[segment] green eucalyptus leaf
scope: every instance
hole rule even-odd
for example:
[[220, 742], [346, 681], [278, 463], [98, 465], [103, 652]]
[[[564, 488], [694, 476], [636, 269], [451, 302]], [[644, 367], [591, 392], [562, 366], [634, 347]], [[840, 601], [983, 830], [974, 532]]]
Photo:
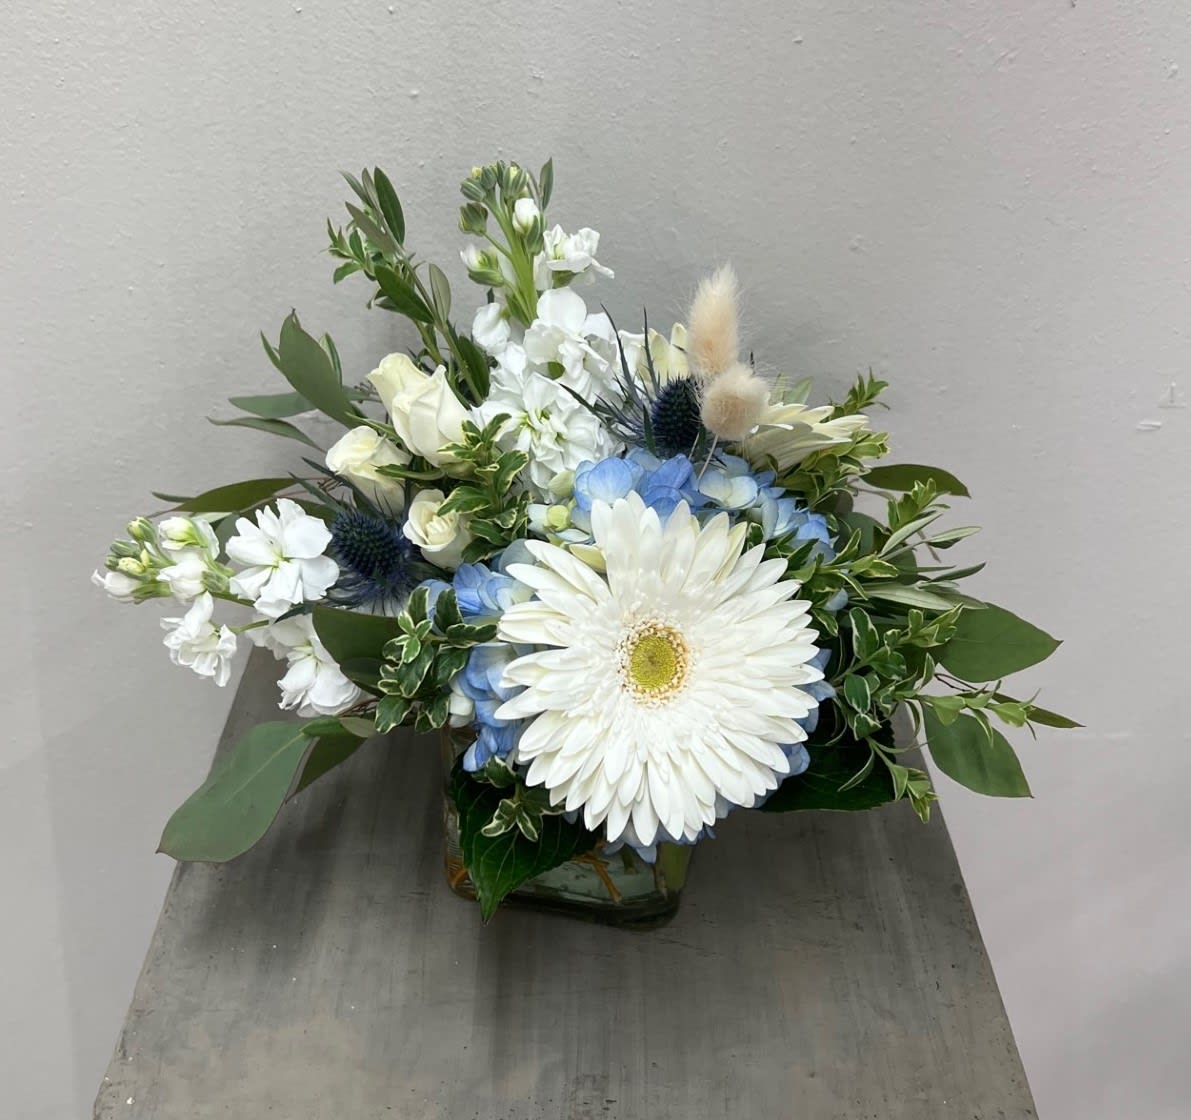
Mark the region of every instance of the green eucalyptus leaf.
[[428, 267], [428, 272], [432, 297], [439, 320], [445, 321], [450, 317], [451, 303], [451, 293], [449, 283], [446, 276], [438, 266], [432, 263]]
[[308, 446], [321, 451], [318, 444], [298, 428], [285, 420], [260, 417], [240, 417], [227, 420], [208, 419], [215, 426], [236, 426], [264, 432], [272, 435], [296, 440]]
[[929, 706], [922, 711], [930, 757], [944, 774], [975, 792], [991, 796], [1014, 797], [1030, 797], [1031, 793], [1015, 752], [1003, 735], [984, 721], [963, 713], [952, 723], [944, 724]]
[[966, 497], [970, 497], [970, 493], [964, 484], [953, 475], [940, 468], [917, 464], [892, 464], [875, 467], [862, 476], [865, 482], [879, 489], [899, 491], [910, 491], [916, 483], [933, 482], [938, 493], [943, 493]]
[[429, 325], [433, 324], [435, 320], [433, 312], [429, 309], [410, 283], [391, 268], [379, 264], [374, 270], [377, 283], [395, 310], [413, 321]]
[[204, 492], [194, 497], [177, 500], [175, 508], [192, 513], [209, 513], [241, 511], [254, 507], [292, 484], [294, 479], [288, 477], [249, 480], [218, 487]]
[[313, 748], [309, 753], [302, 768], [299, 779], [290, 797], [295, 796], [321, 777], [350, 758], [366, 739], [345, 729], [341, 729], [337, 732], [330, 732], [319, 736]]
[[387, 175], [378, 167], [372, 172], [377, 206], [389, 230], [399, 244], [404, 243], [406, 231], [404, 215], [398, 196]]
[[400, 635], [398, 619], [322, 606], [314, 606], [311, 618], [318, 636], [332, 657], [341, 665], [355, 659], [379, 659], [387, 642]]
[[983, 609], [963, 611], [958, 619], [954, 635], [937, 653], [936, 659], [959, 678], [973, 682], [995, 681], [1033, 665], [1049, 657], [1061, 643], [1045, 632], [1008, 611], [992, 604], [984, 604]]
[[303, 329], [295, 312], [291, 312], [282, 325], [277, 353], [279, 368], [286, 379], [297, 392], [323, 413], [349, 427], [357, 426], [362, 417], [346, 393], [331, 357], [318, 340]]
[[865, 586], [865, 594], [871, 599], [877, 599], [912, 607], [935, 611], [948, 611], [955, 605], [950, 599], [918, 587], [903, 585], [891, 585], [889, 586]]
[[313, 410], [314, 406], [298, 392], [244, 396], [229, 398], [229, 403], [245, 411], [264, 418], [277, 419], [290, 417]]
[[162, 835], [158, 850], [180, 861], [225, 862], [243, 853], [263, 836], [275, 818], [294, 781], [295, 775], [314, 746], [300, 723], [276, 721], [255, 726], [215, 765], [210, 776], [171, 817]]

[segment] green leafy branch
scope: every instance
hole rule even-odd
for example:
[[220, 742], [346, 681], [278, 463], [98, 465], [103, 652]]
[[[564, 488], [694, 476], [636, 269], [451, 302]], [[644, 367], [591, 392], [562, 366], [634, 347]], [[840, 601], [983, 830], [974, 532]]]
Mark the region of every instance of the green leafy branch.
[[359, 271], [378, 286], [371, 302], [409, 318], [419, 335], [423, 350], [432, 366], [443, 365], [453, 389], [473, 405], [485, 400], [489, 387], [489, 362], [470, 337], [459, 333], [450, 320], [451, 290], [444, 272], [434, 263], [425, 264], [425, 279], [421, 272], [423, 265], [407, 247], [405, 218], [397, 193], [388, 176], [379, 167], [356, 176], [343, 174], [360, 204], [345, 203], [350, 219], [346, 230], [327, 224], [330, 256], [343, 261], [332, 276], [336, 283]]
[[[502, 290], [510, 316], [527, 326], [535, 319], [538, 294], [534, 273], [534, 259], [544, 248], [545, 213], [553, 187], [553, 164], [548, 160], [537, 178], [516, 163], [498, 162], [474, 169], [461, 185], [461, 192], [466, 200], [460, 211], [459, 225], [462, 231], [485, 239], [492, 247], [491, 253], [478, 253], [468, 269], [473, 279], [489, 287]], [[516, 220], [515, 203], [526, 198], [533, 199], [538, 210], [538, 216], [527, 225]], [[501, 238], [494, 236], [489, 228], [489, 217], [500, 232]], [[492, 252], [505, 259], [505, 268]]]
[[462, 464], [467, 464], [467, 478], [452, 489], [439, 509], [442, 514], [456, 512], [469, 518], [468, 527], [475, 539], [464, 549], [464, 562], [475, 562], [491, 555], [527, 534], [529, 495], [519, 483], [520, 474], [530, 461], [528, 455], [516, 449], [502, 450], [497, 441], [510, 418], [502, 413], [481, 428], [468, 419], [463, 422], [463, 440], [446, 449]]
[[375, 721], [377, 732], [385, 732], [400, 724], [412, 722], [418, 732], [442, 728], [448, 721], [451, 679], [465, 666], [472, 646], [495, 638], [496, 624], [467, 624], [460, 613], [454, 591], [448, 588], [439, 594], [433, 612], [429, 611], [429, 592], [425, 586], [415, 589], [396, 622], [399, 634], [385, 643], [378, 684], [382, 696], [377, 706]]

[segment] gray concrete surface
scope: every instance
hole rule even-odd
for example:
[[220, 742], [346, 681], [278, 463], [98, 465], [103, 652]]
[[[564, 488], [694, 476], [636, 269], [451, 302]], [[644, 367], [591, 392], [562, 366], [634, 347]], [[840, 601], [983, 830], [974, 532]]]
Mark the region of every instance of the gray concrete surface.
[[[904, 805], [860, 816], [739, 814], [697, 851], [683, 907], [673, 923], [658, 932], [628, 933], [528, 911], [504, 911], [483, 928], [476, 908], [449, 893], [442, 874], [438, 759], [432, 741], [397, 736], [370, 742], [344, 767], [294, 801], [259, 847], [227, 867], [183, 866], [176, 872], [111, 1065], [95, 1103], [96, 1120], [254, 1120], [269, 1116], [295, 1120], [523, 1120], [796, 1118], [803, 1120], [1020, 1120], [1034, 1116], [1032, 1099], [942, 819], [923, 828]], [[256, 659], [247, 670], [224, 740], [271, 712], [272, 666]]]

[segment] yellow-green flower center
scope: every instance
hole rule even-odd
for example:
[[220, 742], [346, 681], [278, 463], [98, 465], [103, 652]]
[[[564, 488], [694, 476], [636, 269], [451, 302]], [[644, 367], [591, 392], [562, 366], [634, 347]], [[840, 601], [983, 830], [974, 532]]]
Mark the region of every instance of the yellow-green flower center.
[[668, 699], [683, 688], [689, 665], [689, 649], [680, 632], [668, 624], [651, 620], [637, 625], [620, 643], [620, 674], [623, 686], [640, 701], [657, 703]]

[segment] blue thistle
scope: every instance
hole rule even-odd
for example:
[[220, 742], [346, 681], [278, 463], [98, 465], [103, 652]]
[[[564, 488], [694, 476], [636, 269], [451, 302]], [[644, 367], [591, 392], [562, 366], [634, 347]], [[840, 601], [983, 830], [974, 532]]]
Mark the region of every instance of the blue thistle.
[[699, 394], [695, 380], [689, 376], [672, 380], [661, 386], [649, 408], [650, 423], [656, 454], [664, 459], [681, 454], [689, 455], [703, 432]]
[[414, 546], [403, 534], [400, 525], [360, 510], [344, 510], [337, 515], [331, 526], [332, 539], [329, 551], [340, 566], [340, 577], [327, 596], [338, 605], [380, 613], [395, 613], [404, 603], [410, 593], [428, 573], [428, 567], [418, 559]]

